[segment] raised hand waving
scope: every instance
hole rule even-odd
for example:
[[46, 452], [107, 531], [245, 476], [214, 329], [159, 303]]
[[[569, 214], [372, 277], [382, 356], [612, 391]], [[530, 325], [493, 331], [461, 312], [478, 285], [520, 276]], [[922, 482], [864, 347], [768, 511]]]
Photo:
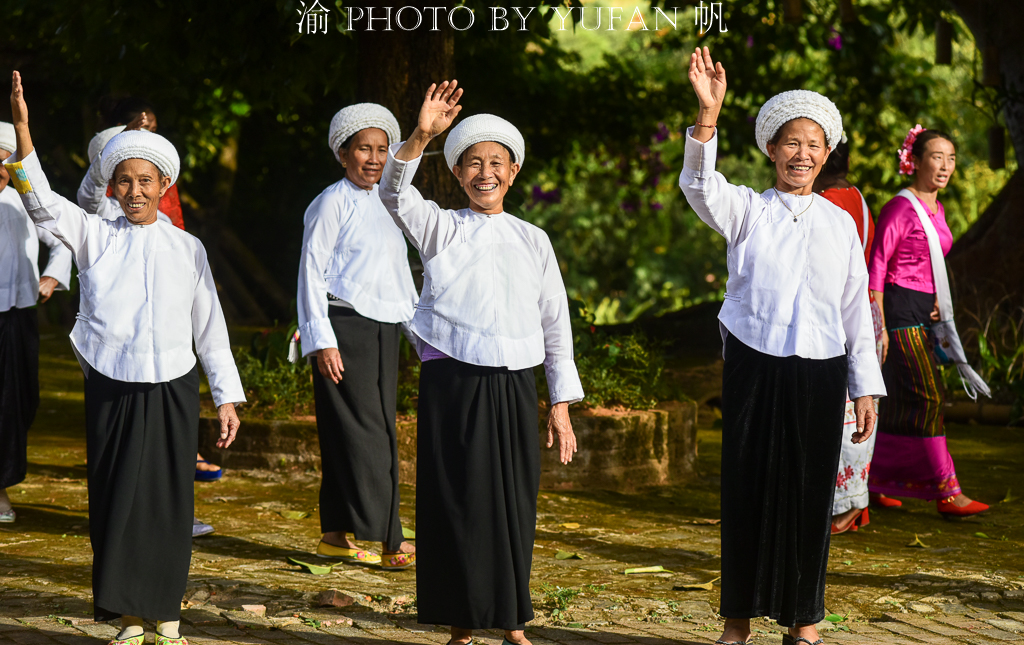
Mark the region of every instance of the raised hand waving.
[[457, 80], [450, 81], [444, 81], [439, 85], [431, 84], [426, 93], [425, 99], [419, 114], [417, 128], [431, 138], [438, 136], [448, 128], [463, 107], [457, 104], [463, 93], [463, 89], [457, 89]]
[[720, 108], [723, 102], [727, 86], [725, 69], [721, 62], [713, 63], [708, 47], [704, 47], [702, 52], [700, 48], [696, 49], [691, 58], [688, 76], [700, 103], [701, 109], [707, 109]]

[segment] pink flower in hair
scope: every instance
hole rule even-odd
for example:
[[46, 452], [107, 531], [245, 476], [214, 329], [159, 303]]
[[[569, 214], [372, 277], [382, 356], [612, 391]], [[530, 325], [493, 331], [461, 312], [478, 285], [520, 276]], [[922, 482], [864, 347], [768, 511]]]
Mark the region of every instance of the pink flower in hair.
[[920, 124], [916, 124], [913, 128], [910, 129], [898, 153], [899, 159], [899, 174], [912, 175], [916, 171], [916, 166], [912, 158], [912, 148], [918, 136], [926, 130]]

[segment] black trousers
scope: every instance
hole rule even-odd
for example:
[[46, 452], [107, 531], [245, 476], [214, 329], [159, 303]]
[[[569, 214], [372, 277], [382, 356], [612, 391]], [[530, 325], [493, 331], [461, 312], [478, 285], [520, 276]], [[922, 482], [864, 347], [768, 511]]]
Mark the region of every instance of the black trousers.
[[502, 368], [474, 366], [451, 359], [425, 361], [421, 369], [418, 426], [417, 507], [417, 597], [419, 622], [475, 629], [521, 629], [533, 616], [529, 587], [535, 532], [540, 470], [537, 391], [532, 369], [513, 371]]
[[343, 379], [337, 384], [321, 375], [315, 365], [313, 371], [315, 405], [322, 464], [322, 481], [320, 491], [321, 532], [352, 532], [357, 540], [384, 542], [390, 551], [397, 551], [403, 541], [399, 510], [399, 464], [395, 422], [400, 332], [400, 325], [373, 321], [348, 308], [331, 307], [330, 318], [337, 340], [344, 368]]
[[36, 308], [12, 309], [0, 313], [0, 490], [18, 484], [24, 480], [27, 472], [27, 434], [36, 414], [39, 404], [38, 362], [39, 346], [38, 317]]
[[722, 580], [721, 615], [731, 618], [770, 617], [785, 626], [816, 623], [824, 618], [824, 594], [836, 473], [841, 450], [847, 383], [847, 356], [822, 360], [768, 356], [747, 346], [731, 334], [726, 342], [722, 405], [723, 417], [722, 462]]
[[90, 536], [94, 554], [93, 567], [94, 612], [96, 620], [109, 620], [126, 614], [153, 620], [178, 620], [192, 553], [191, 527], [194, 509], [194, 478], [200, 408], [198, 368], [194, 367], [188, 374], [165, 383], [137, 383], [112, 380], [92, 368], [85, 382], [86, 423]]

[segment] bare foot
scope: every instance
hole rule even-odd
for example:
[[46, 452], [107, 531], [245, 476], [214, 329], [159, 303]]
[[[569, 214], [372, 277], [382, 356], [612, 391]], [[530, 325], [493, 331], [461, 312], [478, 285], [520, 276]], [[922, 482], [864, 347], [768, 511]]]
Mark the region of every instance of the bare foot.
[[965, 507], [972, 503], [973, 500], [961, 492], [957, 495], [951, 500], [954, 505], [958, 507]]
[[472, 640], [472, 630], [459, 628], [455, 627], [451, 627], [451, 643], [454, 645], [464, 645], [468, 643]]
[[322, 540], [326, 543], [338, 547], [352, 549], [357, 549], [358, 547], [348, 536], [347, 532], [336, 531], [322, 534]]
[[390, 555], [398, 553], [409, 554], [414, 554], [416, 551], [416, 547], [412, 545], [407, 542], [403, 541], [399, 547], [398, 551], [391, 551], [387, 549], [386, 544], [382, 543], [382, 552], [385, 554]]
[[744, 643], [748, 641], [751, 637], [750, 623], [749, 619], [726, 618], [723, 633], [719, 640], [726, 642], [735, 642]]
[[205, 461], [201, 454], [197, 453], [197, 458], [196, 469], [201, 471], [208, 472], [215, 472], [220, 470], [220, 466], [215, 464], [209, 463], [201, 463]]
[[833, 516], [833, 524], [841, 531], [846, 531], [863, 510], [862, 509], [853, 508], [846, 512]]
[[525, 636], [524, 631], [520, 630], [511, 631], [507, 629], [504, 633], [504, 638], [515, 645], [531, 645], [531, 642]]
[[793, 638], [801, 637], [812, 643], [819, 639], [818, 633], [814, 625], [798, 625], [793, 627], [789, 628], [789, 633]]
[[0, 489], [0, 512], [4, 512], [12, 510], [12, 505], [8, 496], [6, 489]]

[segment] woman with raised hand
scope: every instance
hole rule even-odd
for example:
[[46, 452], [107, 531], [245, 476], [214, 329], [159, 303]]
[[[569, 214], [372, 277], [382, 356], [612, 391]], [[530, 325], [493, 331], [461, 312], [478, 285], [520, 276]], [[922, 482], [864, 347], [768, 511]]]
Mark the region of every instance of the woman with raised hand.
[[382, 202], [424, 260], [424, 286], [411, 326], [422, 362], [418, 415], [417, 494], [417, 598], [419, 623], [451, 625], [451, 643], [471, 643], [473, 629], [503, 629], [506, 642], [525, 645], [524, 625], [533, 618], [529, 581], [535, 532], [540, 470], [537, 418], [538, 404], [533, 367], [544, 364], [550, 396], [547, 445], [557, 443], [562, 463], [570, 462], [576, 446], [567, 407], [583, 398], [582, 386], [574, 363], [568, 301], [551, 243], [542, 230], [503, 211], [504, 198], [525, 160], [525, 141], [516, 127], [497, 116], [482, 114], [467, 118], [449, 133], [444, 149], [445, 160], [468, 197], [469, 207], [451, 211], [423, 198], [410, 183], [429, 142], [445, 131], [461, 109], [456, 81], [429, 87], [414, 131], [406, 142], [391, 146], [380, 184]]
[[180, 161], [174, 146], [161, 136], [145, 131], [124, 132], [112, 138], [103, 149], [102, 171], [124, 215], [110, 220], [88, 213], [51, 190], [33, 146], [20, 74], [13, 72], [11, 103], [17, 142], [16, 156], [4, 162], [34, 224], [51, 232], [71, 250], [79, 270], [82, 303], [70, 340], [85, 374], [85, 391], [90, 537], [94, 553], [93, 586], [95, 619], [104, 621], [120, 617], [122, 628], [112, 645], [143, 645], [143, 619], [157, 620], [156, 645], [181, 645], [178, 623], [191, 557], [194, 461], [198, 445], [199, 377], [193, 343], [205, 370], [221, 424], [219, 447], [231, 445], [239, 425], [233, 404], [245, 400], [230, 347], [227, 329], [203, 245], [193, 236], [157, 218], [158, 201], [179, 175]]
[[[399, 512], [399, 465], [396, 429], [397, 384], [401, 325], [412, 318], [417, 296], [409, 265], [406, 240], [380, 201], [377, 184], [387, 157], [388, 145], [400, 140], [399, 125], [391, 112], [381, 105], [365, 103], [342, 108], [332, 120], [327, 143], [346, 176], [323, 191], [306, 209], [297, 301], [302, 354], [316, 358], [313, 380], [322, 469], [319, 507], [322, 535], [316, 554], [352, 562], [379, 564], [385, 569], [404, 569], [415, 564], [415, 548], [404, 541]], [[383, 556], [361, 549], [348, 537], [350, 532], [356, 540], [381, 541]]]
[[[952, 324], [952, 306], [943, 257], [954, 243], [937, 193], [946, 187], [956, 168], [956, 149], [949, 134], [916, 126], [909, 131], [899, 152], [900, 174], [914, 176], [911, 185], [892, 198], [881, 210], [869, 264], [870, 286], [875, 300], [883, 305], [884, 379], [891, 396], [880, 404], [881, 425], [868, 481], [874, 503], [884, 507], [901, 506], [901, 502], [885, 495], [912, 497], [936, 501], [938, 512], [947, 517], [965, 517], [986, 511], [990, 507], [963, 494], [946, 442], [943, 409], [945, 395], [934, 348], [935, 327], [945, 320]], [[987, 390], [983, 382], [978, 389]]]
[[813, 181], [842, 135], [842, 118], [832, 102], [816, 92], [797, 90], [776, 95], [762, 106], [756, 121], [757, 146], [773, 161], [777, 176], [774, 186], [763, 193], [730, 184], [715, 169], [717, 153], [717, 122], [726, 92], [726, 72], [705, 47], [691, 55], [689, 77], [700, 105], [695, 125], [688, 129], [680, 188], [700, 218], [727, 240], [729, 275], [725, 299], [719, 317], [724, 341], [722, 471], [722, 593], [720, 614], [727, 618], [720, 643], [745, 643], [750, 639], [750, 618], [768, 616], [789, 628], [784, 643], [821, 644], [814, 625], [824, 618], [824, 593], [835, 481], [843, 432], [844, 406], [848, 391], [855, 407], [857, 429], [850, 440], [860, 444], [872, 434], [875, 418], [873, 398], [885, 393], [875, 349], [862, 244], [850, 215], [812, 192]]

